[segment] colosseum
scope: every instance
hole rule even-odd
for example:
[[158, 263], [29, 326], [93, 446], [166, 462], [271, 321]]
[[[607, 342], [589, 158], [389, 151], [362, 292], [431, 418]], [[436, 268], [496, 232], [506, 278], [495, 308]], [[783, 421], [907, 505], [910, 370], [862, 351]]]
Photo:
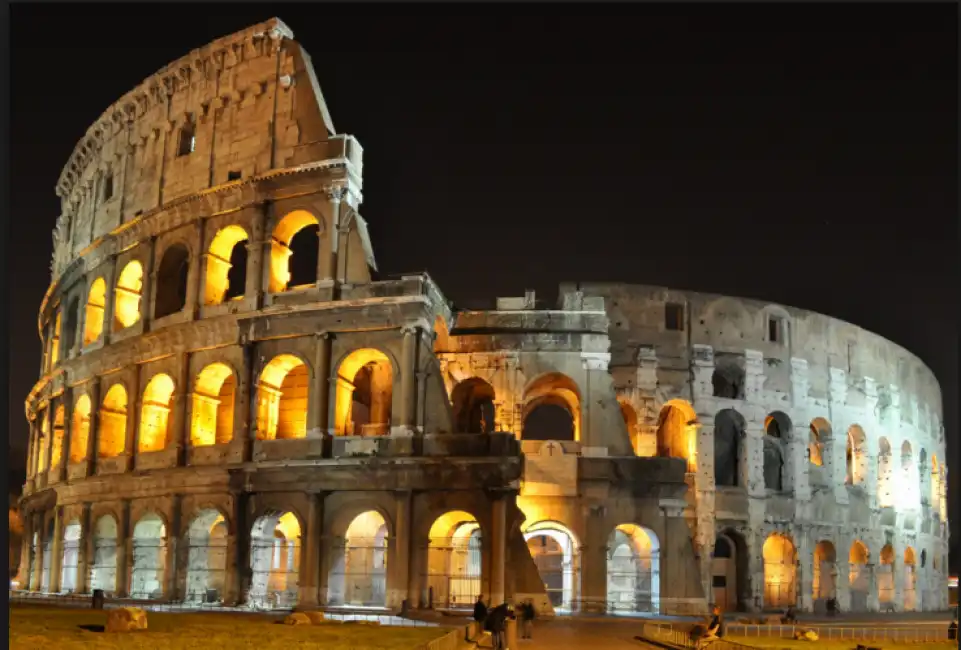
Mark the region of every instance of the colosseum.
[[30, 433], [19, 588], [48, 594], [105, 591], [109, 597], [193, 606], [455, 610], [470, 608], [479, 593], [489, 601], [532, 599], [544, 615], [590, 612], [696, 614], [715, 603], [730, 610], [818, 609], [835, 597], [844, 611], [939, 610], [947, 608], [947, 533], [945, 443], [939, 386], [932, 372], [910, 352], [863, 329], [831, 317], [758, 301], [629, 284], [563, 284], [555, 309], [538, 309], [533, 293], [493, 300], [488, 310], [455, 310], [428, 274], [378, 276], [368, 222], [361, 216], [363, 152], [358, 140], [335, 130], [310, 59], [281, 20], [273, 19], [195, 50], [156, 73], [108, 108], [77, 145], [56, 186], [63, 207], [55, 228], [51, 283], [40, 308], [39, 329], [44, 343], [41, 376], [25, 401]]

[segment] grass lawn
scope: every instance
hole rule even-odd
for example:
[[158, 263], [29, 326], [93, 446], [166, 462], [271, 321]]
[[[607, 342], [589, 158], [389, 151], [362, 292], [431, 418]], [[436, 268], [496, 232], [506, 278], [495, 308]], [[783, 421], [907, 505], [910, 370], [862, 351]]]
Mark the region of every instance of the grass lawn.
[[819, 640], [815, 642], [780, 638], [750, 637], [724, 635], [726, 640], [757, 648], [769, 648], [786, 649], [804, 648], [808, 650], [854, 650], [859, 643], [869, 646], [888, 648], [898, 647], [911, 648], [937, 648], [945, 650], [956, 647], [956, 642], [947, 641], [922, 643], [896, 643], [889, 641]]
[[275, 623], [283, 620], [283, 616], [225, 613], [148, 613], [148, 631], [112, 634], [86, 630], [79, 626], [105, 626], [106, 611], [63, 609], [41, 606], [10, 606], [9, 647], [27, 650], [148, 650], [189, 649], [204, 650], [249, 648], [259, 650], [291, 650], [302, 648], [333, 650], [412, 650], [448, 632], [446, 628], [372, 626], [352, 624], [316, 626], [289, 626]]

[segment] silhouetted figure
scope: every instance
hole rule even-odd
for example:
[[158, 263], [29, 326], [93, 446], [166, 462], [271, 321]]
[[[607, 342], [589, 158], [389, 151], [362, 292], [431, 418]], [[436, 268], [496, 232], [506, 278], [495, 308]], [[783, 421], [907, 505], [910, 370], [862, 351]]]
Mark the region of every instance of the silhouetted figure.
[[797, 616], [795, 607], [793, 605], [788, 607], [782, 619], [782, 624], [797, 624]]
[[522, 627], [521, 632], [521, 638], [526, 639], [532, 639], [533, 622], [536, 616], [536, 612], [533, 601], [529, 600], [521, 604], [520, 611]]
[[506, 620], [510, 614], [507, 603], [504, 603], [491, 609], [488, 613], [485, 623], [485, 629], [491, 633], [493, 642], [493, 650], [504, 650], [505, 642]]
[[701, 648], [706, 646], [722, 637], [724, 633], [723, 616], [719, 606], [714, 606], [712, 612], [712, 617], [703, 634], [696, 642], [696, 648]]

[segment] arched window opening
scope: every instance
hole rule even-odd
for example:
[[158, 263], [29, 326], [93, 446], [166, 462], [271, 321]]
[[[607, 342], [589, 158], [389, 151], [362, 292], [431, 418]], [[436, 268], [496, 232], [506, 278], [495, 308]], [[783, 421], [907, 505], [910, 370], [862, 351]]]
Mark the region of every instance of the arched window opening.
[[714, 473], [716, 486], [739, 486], [742, 482], [741, 446], [746, 435], [746, 421], [740, 413], [733, 409], [724, 409], [715, 415], [714, 430]]
[[244, 296], [246, 279], [248, 252], [247, 246], [249, 240], [247, 232], [239, 225], [230, 225], [219, 231], [211, 243], [206, 259], [206, 274], [204, 305], [215, 305]]
[[659, 542], [657, 536], [649, 529], [632, 524], [622, 524], [615, 528], [608, 540], [607, 559], [607, 592], [608, 610], [612, 612], [648, 613], [653, 614], [659, 613]]
[[747, 547], [743, 537], [731, 528], [716, 536], [712, 561], [712, 580], [713, 602], [724, 611], [744, 611], [749, 595], [745, 593], [748, 588], [748, 560]]
[[559, 373], [548, 373], [537, 378], [525, 389], [522, 408], [522, 439], [529, 440], [580, 441], [580, 399], [578, 387], [569, 377]]
[[826, 608], [826, 603], [837, 596], [837, 561], [835, 547], [830, 541], [822, 540], [817, 543], [814, 550], [813, 581], [812, 585], [814, 604], [816, 609]]
[[58, 364], [61, 342], [61, 312], [59, 309], [56, 314], [53, 329], [50, 345], [49, 368], [53, 368]]
[[165, 374], [157, 374], [150, 381], [144, 390], [141, 413], [138, 451], [142, 453], [160, 451], [164, 449], [170, 439], [171, 413], [173, 403], [173, 395], [175, 388], [172, 378]]
[[286, 353], [274, 357], [261, 373], [257, 391], [257, 440], [298, 439], [306, 437], [306, 426], [309, 376], [306, 365], [297, 357]]
[[261, 517], [254, 523], [251, 533], [251, 554], [252, 582], [248, 597], [250, 604], [260, 609], [288, 609], [296, 606], [298, 599], [298, 590], [302, 529], [298, 518], [291, 512], [267, 514]]
[[877, 583], [878, 587], [878, 598], [883, 610], [885, 605], [889, 606], [893, 605], [895, 593], [894, 584], [894, 572], [893, 568], [894, 560], [894, 553], [893, 548], [890, 544], [886, 544], [882, 549], [880, 555], [880, 563], [878, 567]]
[[440, 516], [433, 523], [429, 533], [427, 587], [433, 598], [431, 605], [435, 608], [470, 610], [478, 594], [483, 594], [481, 564], [481, 530], [474, 516], [464, 511], [451, 511]]
[[893, 456], [891, 446], [886, 437], [880, 437], [879, 442], [877, 480], [877, 493], [879, 506], [883, 508], [894, 506], [894, 467]]
[[214, 363], [205, 367], [195, 379], [192, 401], [191, 444], [196, 447], [230, 443], [233, 437], [233, 428], [236, 382], [231, 368], [224, 363]]
[[42, 474], [49, 469], [48, 461], [50, 450], [51, 442], [50, 423], [47, 409], [39, 413], [38, 418], [40, 423], [39, 444], [37, 450], [38, 457], [36, 462], [37, 474]]
[[377, 607], [386, 606], [388, 529], [384, 518], [378, 511], [370, 510], [356, 516], [347, 528], [342, 546], [335, 548], [328, 581], [330, 590], [329, 603], [336, 606]]
[[672, 400], [663, 406], [660, 411], [657, 424], [657, 455], [663, 457], [681, 458], [688, 460], [688, 471], [694, 471], [696, 458], [696, 443], [698, 423], [696, 414], [691, 405], [683, 400]]
[[571, 612], [576, 608], [579, 590], [579, 545], [572, 533], [568, 528], [557, 522], [545, 521], [533, 524], [526, 529], [524, 536], [529, 551], [544, 585], [548, 598], [554, 609], [563, 612]]
[[870, 587], [869, 552], [865, 544], [856, 539], [851, 545], [849, 556], [850, 611], [855, 612], [867, 612], [867, 604]]
[[335, 435], [360, 436], [377, 436], [389, 434], [391, 425], [393, 389], [393, 371], [390, 359], [381, 351], [367, 348], [354, 351], [341, 362], [337, 372], [335, 402]]
[[156, 293], [154, 309], [154, 318], [159, 319], [182, 311], [186, 305], [190, 255], [188, 249], [183, 244], [174, 244], [165, 250], [158, 267], [156, 284]]
[[61, 464], [63, 453], [63, 447], [65, 427], [65, 406], [59, 405], [55, 412], [53, 428], [53, 437], [52, 441], [53, 447], [51, 451], [51, 469], [58, 468]]
[[68, 357], [76, 343], [80, 313], [80, 301], [78, 297], [74, 297], [69, 303], [66, 313], [66, 318], [64, 328], [64, 335], [65, 341], [63, 353], [65, 357]]
[[106, 283], [102, 277], [98, 277], [90, 286], [85, 312], [83, 346], [87, 346], [98, 340], [102, 334], [103, 330], [106, 301]]
[[478, 433], [489, 434], [495, 430], [495, 393], [493, 387], [481, 378], [472, 377], [457, 384], [450, 395], [455, 419], [456, 433]]
[[832, 434], [830, 423], [826, 420], [822, 418], [815, 418], [811, 423], [809, 429], [808, 456], [810, 464], [817, 467], [822, 467], [825, 465], [824, 458], [824, 453], [827, 443], [830, 441]]
[[737, 360], [727, 359], [717, 363], [712, 375], [713, 397], [743, 400], [745, 388], [745, 372]]
[[792, 426], [788, 417], [783, 412], [774, 412], [765, 419], [764, 452], [764, 463], [763, 472], [766, 489], [779, 492], [788, 489], [787, 472], [788, 468], [785, 462], [788, 439], [792, 432]]
[[769, 608], [778, 608], [782, 609], [796, 604], [796, 550], [793, 543], [787, 536], [777, 533], [773, 533], [765, 540], [762, 551], [764, 566], [764, 607]]
[[930, 503], [936, 514], [940, 515], [940, 507], [942, 496], [942, 487], [940, 466], [936, 454], [932, 454], [932, 462], [930, 484]]
[[78, 463], [86, 460], [90, 426], [90, 421], [92, 408], [88, 395], [81, 395], [74, 404], [71, 427], [70, 448], [70, 463]]
[[108, 391], [102, 402], [99, 420], [99, 439], [98, 458], [111, 458], [124, 454], [126, 439], [127, 411], [128, 400], [126, 390], [122, 384], [114, 384]]
[[914, 549], [910, 546], [905, 549], [904, 556], [904, 570], [903, 601], [904, 611], [916, 611], [918, 608], [916, 582], [917, 584], [916, 563], [916, 559]]
[[637, 456], [646, 456], [651, 455], [645, 445], [638, 421], [637, 413], [632, 404], [625, 399], [618, 399], [621, 415], [627, 431], [633, 452]]
[[117, 573], [117, 522], [111, 515], [104, 515], [97, 520], [94, 529], [94, 555], [90, 576], [91, 580], [90, 589], [94, 590], [101, 589], [107, 594], [113, 595], [117, 589], [116, 581]]
[[286, 215], [278, 224], [273, 233], [270, 262], [269, 292], [276, 293], [316, 283], [318, 260], [320, 225], [316, 217], [304, 210], [297, 210]]
[[78, 572], [80, 568], [80, 557], [82, 528], [79, 521], [73, 520], [64, 527], [62, 546], [61, 571], [61, 577], [60, 582], [61, 592], [70, 593], [76, 593], [78, 585]]
[[186, 156], [194, 152], [196, 147], [196, 125], [190, 115], [181, 128], [179, 133], [177, 153], [178, 157]]
[[141, 316], [141, 304], [143, 284], [143, 267], [139, 261], [133, 260], [124, 267], [118, 278], [115, 290], [115, 299], [113, 331], [119, 331], [131, 326], [138, 322]]
[[134, 527], [133, 536], [133, 562], [130, 580], [130, 597], [136, 599], [162, 599], [164, 594], [164, 581], [166, 562], [166, 527], [161, 518], [153, 513], [148, 513], [141, 518]]
[[846, 456], [846, 470], [845, 485], [862, 485], [867, 478], [867, 463], [866, 435], [859, 425], [852, 425], [847, 431]]
[[189, 525], [187, 537], [188, 553], [186, 595], [186, 602], [205, 604], [216, 604], [222, 602], [226, 583], [227, 555], [227, 527], [223, 515], [215, 509], [207, 509], [200, 512]]

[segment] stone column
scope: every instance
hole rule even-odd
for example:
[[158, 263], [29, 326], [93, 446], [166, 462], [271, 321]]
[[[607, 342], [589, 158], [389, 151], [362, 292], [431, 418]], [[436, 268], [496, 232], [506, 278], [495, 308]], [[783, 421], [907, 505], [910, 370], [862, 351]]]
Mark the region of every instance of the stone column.
[[491, 531], [491, 541], [490, 600], [491, 604], [498, 604], [504, 602], [505, 594], [505, 573], [507, 532], [506, 527], [506, 501], [503, 495], [497, 494], [494, 498], [492, 504]]
[[843, 611], [851, 611], [850, 569], [849, 555], [842, 553], [838, 553], [838, 559], [833, 565], [835, 576], [835, 585], [836, 595], [839, 605]]
[[326, 258], [318, 257], [320, 269], [318, 274], [322, 281], [336, 281], [337, 275], [340, 241], [340, 222], [341, 202], [347, 193], [344, 187], [334, 187], [328, 188], [327, 192], [329, 209], [331, 217], [325, 235], [329, 236], [330, 240], [329, 252]]
[[171, 428], [171, 435], [173, 439], [167, 443], [175, 445], [176, 453], [176, 464], [179, 468], [187, 465], [187, 449], [190, 440], [189, 429], [190, 424], [187, 418], [190, 390], [189, 392], [190, 376], [190, 352], [183, 352], [180, 356], [178, 371], [177, 384], [175, 388], [174, 399], [173, 421]]
[[92, 382], [89, 393], [91, 404], [91, 410], [89, 423], [87, 447], [86, 451], [87, 471], [87, 476], [94, 476], [96, 471], [100, 433], [100, 394], [101, 390], [100, 381], [97, 379]]
[[[44, 410], [44, 419], [46, 423], [46, 433], [41, 428], [41, 435], [45, 435], [47, 439], [45, 454], [45, 477], [49, 477], [50, 473], [52, 469], [51, 464], [53, 452], [53, 441], [54, 435], [53, 426], [54, 418], [53, 416], [54, 406], [51, 401]], [[49, 481], [44, 480], [44, 485], [50, 485]]]
[[416, 389], [417, 355], [419, 332], [420, 328], [416, 326], [410, 327], [405, 326], [402, 330], [403, 336], [403, 342], [401, 360], [401, 412], [400, 423], [403, 435], [413, 435], [414, 427], [416, 412]]
[[123, 452], [126, 459], [126, 471], [130, 473], [136, 466], [139, 453], [139, 445], [141, 413], [143, 406], [143, 394], [140, 381], [141, 367], [136, 365], [130, 380], [128, 400], [128, 408], [124, 448]]
[[109, 283], [106, 288], [106, 292], [103, 319], [103, 325], [101, 335], [101, 339], [104, 345], [109, 344], [113, 333], [113, 325], [116, 299], [117, 269], [117, 260], [116, 255], [112, 255], [109, 260], [110, 273], [106, 275], [105, 280]]
[[182, 553], [179, 552], [181, 539], [183, 535], [181, 522], [182, 518], [182, 495], [176, 494], [173, 498], [173, 503], [171, 515], [170, 528], [167, 532], [166, 556], [164, 582], [164, 599], [168, 601], [177, 600], [180, 595], [178, 591], [178, 576], [183, 562]]
[[[259, 213], [256, 219], [252, 219], [252, 231], [246, 245], [248, 253], [247, 266], [247, 274], [245, 280], [245, 297], [256, 297], [256, 308], [263, 307], [263, 295], [269, 288], [269, 269], [270, 235], [266, 233], [266, 226], [272, 213], [272, 201], [266, 200], [260, 208]], [[265, 259], [265, 251], [268, 256]]]
[[232, 494], [233, 506], [233, 525], [232, 534], [228, 543], [234, 548], [234, 562], [231, 567], [230, 601], [237, 605], [243, 605], [246, 601], [252, 575], [249, 556], [250, 548], [250, 529], [248, 513], [248, 507], [249, 495], [244, 492], [236, 492]]
[[130, 508], [130, 500], [124, 500], [120, 511], [120, 521], [118, 527], [116, 555], [117, 559], [116, 574], [116, 596], [123, 599], [129, 594], [130, 584], [129, 580], [132, 556]]
[[301, 552], [301, 565], [298, 570], [303, 577], [299, 582], [299, 588], [298, 607], [302, 609], [315, 608], [318, 604], [319, 578], [320, 558], [323, 512], [323, 501], [322, 496], [312, 492], [309, 496], [309, 509], [307, 515], [306, 534]]
[[[814, 557], [808, 535], [796, 528], [799, 532], [791, 536], [796, 546], [797, 560], [797, 569], [795, 582], [796, 598], [799, 610], [809, 612], [813, 610], [813, 569]], [[823, 581], [827, 576], [822, 576]]]
[[201, 310], [204, 304], [204, 292], [208, 254], [204, 234], [205, 219], [198, 219], [196, 223], [197, 237], [197, 256], [198, 264], [191, 265], [190, 271], [194, 271], [196, 275], [192, 284], [193, 291], [191, 296], [190, 284], [188, 284], [187, 307], [193, 321], [200, 318]]
[[43, 567], [43, 554], [44, 536], [45, 532], [44, 527], [44, 517], [42, 513], [34, 513], [33, 520], [32, 533], [37, 535], [37, 544], [33, 546], [33, 540], [31, 540], [31, 545], [33, 549], [34, 563], [34, 570], [30, 580], [29, 591], [39, 591], [41, 584], [41, 578]]
[[[607, 566], [609, 550], [607, 544], [607, 526], [603, 523], [604, 507], [599, 508], [595, 506], [591, 510], [587, 524], [584, 544], [579, 550], [578, 554], [581, 564], [580, 611], [584, 613], [605, 613], [608, 596], [607, 591]], [[571, 604], [577, 606], [576, 602]]]
[[49, 578], [49, 591], [52, 593], [60, 593], [61, 583], [63, 528], [63, 506], [57, 506], [54, 510], [54, 515], [53, 538], [51, 545], [51, 562]]
[[328, 435], [330, 402], [329, 397], [330, 372], [332, 340], [330, 334], [326, 332], [320, 332], [315, 335], [315, 346], [314, 375], [310, 393], [310, 401], [314, 408], [308, 407], [308, 415], [307, 436], [312, 437], [324, 437]]
[[894, 584], [894, 599], [893, 603], [895, 607], [895, 611], [900, 612], [904, 612], [904, 593], [905, 567], [903, 557], [903, 551], [898, 550], [901, 552], [896, 552], [892, 568]]
[[92, 509], [90, 503], [84, 503], [81, 521], [81, 540], [78, 552], [77, 585], [76, 590], [77, 594], [85, 594], [90, 592], [90, 575], [95, 558], [93, 525], [92, 518]]
[[254, 344], [243, 340], [243, 367], [239, 369], [238, 388], [235, 392], [234, 429], [234, 436], [240, 436], [243, 446], [241, 451], [243, 462], [250, 462], [252, 457], [253, 443], [255, 435], [257, 410], [256, 406], [257, 394], [256, 388], [257, 384], [255, 348]]
[[867, 609], [870, 612], [876, 612], [880, 609], [876, 565], [872, 563], [867, 563], [864, 569], [868, 571], [868, 578]]
[[21, 515], [21, 520], [23, 524], [23, 535], [21, 543], [21, 558], [17, 576], [18, 585], [20, 590], [26, 590], [30, 588], [30, 564], [34, 531], [33, 524], [33, 514], [22, 510]]
[[396, 511], [395, 531], [394, 556], [389, 562], [389, 566], [393, 566], [386, 605], [391, 608], [400, 608], [404, 600], [409, 598], [410, 582], [410, 558], [412, 511], [412, 498], [410, 492], [400, 492], [395, 495]]

